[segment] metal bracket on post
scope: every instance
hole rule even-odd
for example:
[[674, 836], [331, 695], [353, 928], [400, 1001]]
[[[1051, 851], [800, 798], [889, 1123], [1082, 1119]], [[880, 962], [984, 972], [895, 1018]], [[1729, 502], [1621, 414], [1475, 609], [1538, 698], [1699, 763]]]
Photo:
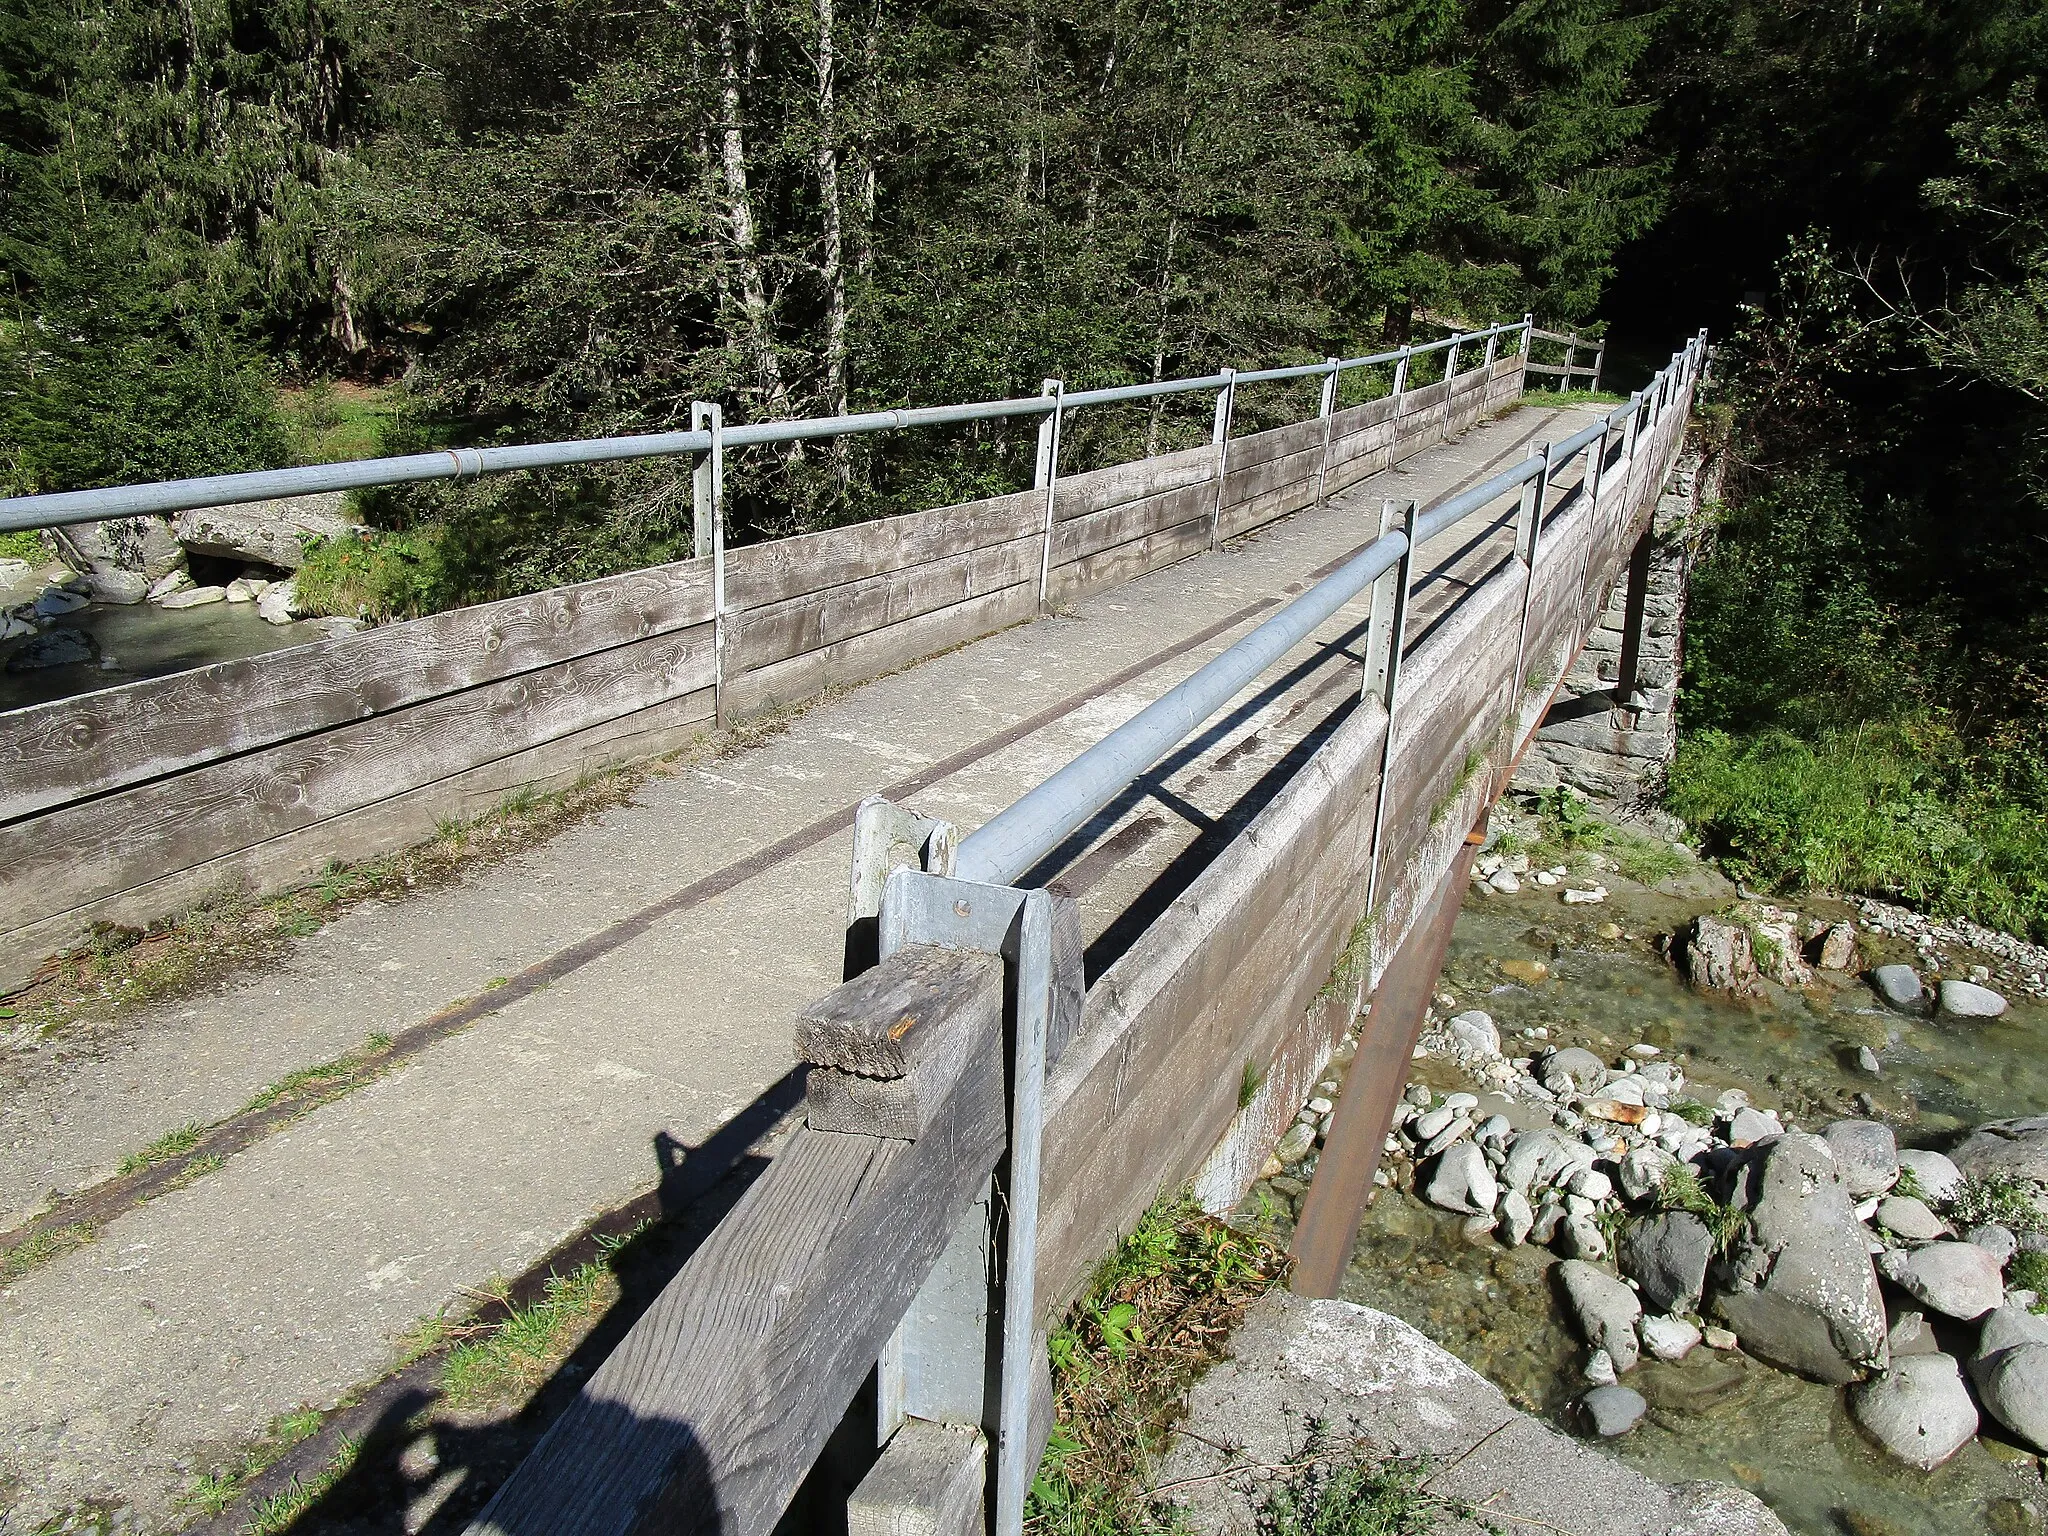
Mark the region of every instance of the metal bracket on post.
[[1318, 471], [1315, 507], [1320, 508], [1324, 501], [1326, 480], [1332, 443], [1333, 423], [1341, 371], [1340, 360], [1326, 357], [1325, 362], [1330, 371], [1324, 378], [1321, 390], [1318, 415], [1323, 424], [1320, 465]]
[[[969, 1414], [986, 1429], [994, 1452], [994, 1536], [1020, 1536], [1026, 1495], [1051, 1428], [1051, 1385], [1044, 1338], [1036, 1319], [1037, 1224], [1046, 1072], [1079, 1027], [1084, 985], [1079, 907], [1069, 898], [897, 868], [888, 875], [882, 894], [878, 953], [883, 958], [912, 943], [1001, 955], [1014, 982], [1009, 1037], [1009, 1146], [989, 1202], [971, 1209], [880, 1360], [883, 1437], [907, 1416], [957, 1420]], [[1005, 1223], [1002, 1262], [989, 1286], [976, 1290], [974, 1280], [989, 1273], [991, 1211]]]
[[723, 669], [725, 642], [725, 613], [722, 407], [714, 402], [694, 401], [691, 406], [691, 430], [710, 432], [710, 449], [701, 456], [693, 472], [694, 555], [701, 558], [708, 553], [712, 561], [713, 611], [713, 675], [715, 722], [720, 728], [727, 722]]
[[1042, 614], [1050, 609], [1050, 575], [1054, 535], [1056, 527], [1055, 504], [1064, 410], [1064, 387], [1061, 379], [1047, 379], [1042, 382], [1041, 395], [1054, 399], [1053, 409], [1040, 426], [1033, 489], [1042, 489], [1045, 494], [1039, 589], [1039, 609]]
[[1361, 697], [1379, 699], [1386, 717], [1379, 772], [1368, 875], [1366, 911], [1373, 911], [1381, 876], [1380, 863], [1384, 821], [1394, 747], [1395, 706], [1405, 640], [1405, 625], [1414, 562], [1418, 509], [1416, 501], [1388, 499], [1383, 502], [1380, 537], [1400, 527], [1408, 543], [1396, 565], [1374, 583]]
[[1209, 542], [1210, 550], [1216, 549], [1220, 542], [1220, 519], [1225, 495], [1230, 431], [1233, 423], [1236, 386], [1236, 369], [1228, 367], [1220, 370], [1228, 381], [1219, 393], [1211, 442], [1217, 451], [1217, 489]]
[[1527, 639], [1536, 575], [1536, 566], [1551, 467], [1550, 457], [1551, 445], [1547, 443], [1531, 446], [1528, 457], [1542, 460], [1537, 474], [1524, 485], [1523, 498], [1517, 521], [1517, 552], [1525, 566], [1525, 589], [1520, 618], [1517, 655], [1511, 697], [1519, 703], [1524, 687]]
[[857, 806], [854, 823], [844, 975], [849, 980], [879, 962], [878, 926], [887, 877], [900, 867], [945, 876], [953, 874], [958, 841], [958, 831], [951, 822], [923, 815], [880, 796], [870, 796]]

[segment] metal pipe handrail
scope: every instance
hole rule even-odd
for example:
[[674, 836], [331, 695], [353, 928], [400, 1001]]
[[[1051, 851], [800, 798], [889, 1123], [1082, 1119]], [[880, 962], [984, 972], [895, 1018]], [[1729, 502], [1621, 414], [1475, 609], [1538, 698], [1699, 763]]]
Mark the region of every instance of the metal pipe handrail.
[[[1379, 536], [1355, 557], [958, 843], [955, 867], [959, 879], [1009, 885], [1036, 866], [1073, 833], [1366, 586], [1397, 567], [1410, 547], [1409, 535], [1397, 529]], [[1416, 549], [1503, 494], [1540, 478], [1546, 480], [1637, 414], [1646, 413], [1664, 384], [1695, 379], [1703, 357], [1703, 333], [1678, 352], [1644, 392], [1562, 441], [1439, 505], [1413, 524]]]
[[[0, 533], [143, 515], [158, 515], [295, 496], [477, 477], [487, 473], [625, 461], [712, 450], [711, 434], [700, 430], [576, 439], [500, 447], [450, 449], [412, 455], [0, 499]], [[1343, 372], [1525, 329], [1529, 322], [1519, 321], [1366, 357], [1236, 374], [1218, 374], [1064, 394], [755, 423], [723, 429], [723, 447], [796, 442], [868, 432], [1050, 414], [1056, 411]]]

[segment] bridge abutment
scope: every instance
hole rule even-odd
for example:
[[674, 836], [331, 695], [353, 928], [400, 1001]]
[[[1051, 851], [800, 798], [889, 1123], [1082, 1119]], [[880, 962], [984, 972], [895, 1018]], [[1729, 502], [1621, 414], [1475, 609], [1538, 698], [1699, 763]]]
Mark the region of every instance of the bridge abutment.
[[1543, 792], [1562, 785], [1605, 807], [1628, 811], [1656, 795], [1677, 744], [1675, 696], [1680, 673], [1687, 590], [1705, 508], [1719, 496], [1721, 464], [1689, 446], [1674, 468], [1633, 556], [1609, 590], [1600, 621], [1573, 662], [1513, 780], [1513, 788]]

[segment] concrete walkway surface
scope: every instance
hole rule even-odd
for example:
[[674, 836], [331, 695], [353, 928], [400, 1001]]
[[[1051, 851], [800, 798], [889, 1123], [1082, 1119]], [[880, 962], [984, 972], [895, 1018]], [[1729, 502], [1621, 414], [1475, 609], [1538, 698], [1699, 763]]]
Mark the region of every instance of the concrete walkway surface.
[[[793, 1015], [840, 979], [851, 806], [878, 791], [973, 828], [1195, 669], [1376, 532], [1382, 497], [1415, 497], [1426, 506], [1585, 424], [1591, 412], [1527, 406], [1243, 540], [820, 703], [759, 746], [647, 781], [632, 800], [448, 887], [357, 907], [293, 947], [281, 967], [130, 1018], [87, 1052], [9, 1062], [0, 1111], [0, 1206], [22, 1218], [54, 1189], [79, 1190], [170, 1128], [227, 1115], [267, 1083], [469, 999], [475, 1022], [233, 1156], [215, 1172], [118, 1216], [89, 1245], [44, 1263], [0, 1292], [0, 1504], [11, 1532], [88, 1498], [128, 1502], [147, 1525], [169, 1524], [192, 1474], [301, 1403], [323, 1408], [387, 1368], [405, 1329], [499, 1274], [517, 1274], [598, 1215], [645, 1191], [741, 1112], [791, 1088]], [[1134, 924], [1178, 890], [1356, 698], [1363, 605], [1356, 602], [1065, 852], [1058, 883], [1082, 900], [1094, 971], [1130, 939]], [[1453, 531], [1424, 551], [1411, 643], [1460, 590], [1506, 556], [1511, 505]]]

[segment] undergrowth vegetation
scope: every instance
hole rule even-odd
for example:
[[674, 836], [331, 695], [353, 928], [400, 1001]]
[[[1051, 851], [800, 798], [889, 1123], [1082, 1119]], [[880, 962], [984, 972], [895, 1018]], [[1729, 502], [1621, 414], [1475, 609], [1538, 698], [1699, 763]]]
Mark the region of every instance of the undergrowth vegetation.
[[1533, 839], [1506, 831], [1492, 844], [1492, 851], [1507, 856], [1526, 852], [1534, 868], [1563, 864], [1580, 873], [1590, 866], [1589, 854], [1600, 853], [1611, 868], [1644, 885], [1655, 885], [1691, 868], [1691, 861], [1663, 841], [1601, 819], [1572, 791], [1560, 785], [1538, 798], [1539, 833]]

